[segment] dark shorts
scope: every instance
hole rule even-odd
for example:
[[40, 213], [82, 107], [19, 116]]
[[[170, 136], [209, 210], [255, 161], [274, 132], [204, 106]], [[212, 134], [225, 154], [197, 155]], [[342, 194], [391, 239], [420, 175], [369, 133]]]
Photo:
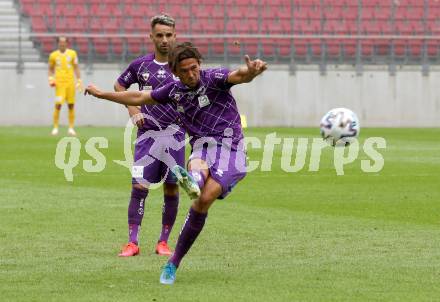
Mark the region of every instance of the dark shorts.
[[153, 137], [148, 137], [143, 139], [135, 144], [134, 162], [132, 169], [132, 184], [139, 184], [148, 185], [152, 183], [158, 183], [162, 182], [174, 184], [178, 181], [170, 170], [175, 165], [183, 166], [185, 162], [185, 147], [178, 148], [176, 141], [177, 142], [182, 142], [185, 138], [184, 134], [178, 134]]
[[196, 158], [204, 160], [208, 164], [210, 176], [222, 186], [222, 192], [218, 199], [224, 199], [232, 190], [236, 184], [246, 176], [246, 152], [243, 150], [232, 150], [229, 148], [218, 145], [208, 145], [206, 144], [201, 148], [192, 149], [192, 153], [189, 158], [189, 161]]

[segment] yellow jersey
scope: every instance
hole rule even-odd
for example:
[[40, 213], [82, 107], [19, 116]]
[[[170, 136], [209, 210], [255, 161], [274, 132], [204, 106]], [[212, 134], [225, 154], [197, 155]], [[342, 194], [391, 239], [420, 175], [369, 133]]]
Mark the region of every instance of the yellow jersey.
[[78, 59], [76, 51], [71, 49], [66, 49], [64, 53], [62, 53], [58, 50], [52, 52], [49, 57], [49, 66], [54, 66], [55, 70], [55, 80], [57, 84], [74, 84], [74, 65], [78, 65]]

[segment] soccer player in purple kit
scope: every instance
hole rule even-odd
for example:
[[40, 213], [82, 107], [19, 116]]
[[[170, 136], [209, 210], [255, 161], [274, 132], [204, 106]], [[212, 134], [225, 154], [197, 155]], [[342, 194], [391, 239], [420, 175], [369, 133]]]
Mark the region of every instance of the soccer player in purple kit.
[[87, 87], [86, 92], [96, 97], [127, 105], [136, 105], [143, 104], [150, 105], [170, 103], [174, 104], [184, 127], [188, 132], [191, 138], [190, 143], [193, 150], [188, 163], [189, 172], [178, 166], [173, 167], [173, 171], [179, 180], [179, 183], [193, 200], [186, 219], [178, 239], [174, 253], [162, 269], [160, 280], [161, 284], [174, 284], [176, 273], [182, 259], [186, 254], [200, 233], [204, 226], [208, 211], [215, 200], [224, 198], [232, 189], [246, 175], [245, 153], [240, 118], [235, 100], [230, 91], [232, 85], [250, 82], [257, 76], [267, 69], [267, 64], [259, 59], [251, 61], [249, 57], [245, 56], [246, 65], [232, 71], [225, 68], [206, 69], [200, 70], [201, 56], [197, 49], [189, 41], [178, 45], [172, 49], [169, 55], [169, 65], [172, 71], [180, 80], [168, 84], [152, 91], [129, 91], [120, 93], [110, 92], [103, 92], [93, 85]]
[[[164, 178], [163, 190], [164, 194], [164, 201], [162, 219], [162, 230], [156, 248], [156, 253], [160, 255], [172, 255], [167, 243], [175, 221], [178, 209], [179, 197], [178, 185], [174, 176], [160, 160], [154, 156], [153, 148], [159, 143], [157, 139], [146, 134], [156, 131], [164, 143], [169, 139], [175, 138], [179, 141], [183, 141], [185, 137], [183, 129], [178, 128], [175, 134], [166, 134], [164, 129], [171, 124], [176, 123], [177, 113], [171, 104], [165, 104], [158, 106], [127, 106], [129, 114], [138, 127], [137, 138], [135, 146], [134, 162], [132, 172], [132, 190], [128, 210], [128, 222], [129, 236], [128, 243], [124, 245], [119, 256], [124, 257], [139, 255], [138, 237], [144, 213], [145, 201], [149, 193], [148, 189], [149, 183], [158, 183]], [[131, 85], [137, 83], [140, 91], [156, 89], [165, 84], [172, 82], [175, 78], [168, 66], [168, 53], [171, 46], [175, 41], [175, 20], [169, 16], [163, 14], [155, 16], [151, 19], [151, 29], [150, 38], [154, 45], [154, 53], [148, 54], [135, 59], [119, 77], [114, 85], [115, 91], [126, 91]], [[180, 164], [184, 163], [184, 147], [179, 150], [170, 150], [170, 155]], [[167, 138], [163, 136], [172, 136]]]

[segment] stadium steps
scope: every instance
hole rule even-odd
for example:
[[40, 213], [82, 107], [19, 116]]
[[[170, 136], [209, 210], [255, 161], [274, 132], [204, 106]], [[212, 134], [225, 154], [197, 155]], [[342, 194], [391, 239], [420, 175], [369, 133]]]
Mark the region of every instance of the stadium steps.
[[[20, 20], [19, 16], [19, 12], [13, 0], [0, 0], [0, 61], [3, 62], [15, 61], [18, 59], [19, 39], [19, 24]], [[40, 59], [40, 53], [35, 49], [29, 34], [30, 30], [28, 25], [22, 20], [21, 35], [21, 39], [22, 59], [29, 62], [38, 62]]]

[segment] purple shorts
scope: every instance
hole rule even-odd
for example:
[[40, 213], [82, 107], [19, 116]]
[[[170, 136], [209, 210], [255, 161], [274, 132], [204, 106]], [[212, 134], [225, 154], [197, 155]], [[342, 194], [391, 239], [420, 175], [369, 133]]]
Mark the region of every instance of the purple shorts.
[[174, 165], [184, 166], [185, 160], [185, 147], [180, 147], [178, 142], [183, 142], [185, 138], [185, 135], [181, 133], [175, 133], [177, 134], [140, 138], [138, 135], [138, 141], [135, 145], [134, 161], [132, 169], [132, 184], [142, 184], [147, 185], [151, 183], [159, 183], [163, 181], [166, 183], [176, 184], [177, 180], [174, 175], [170, 170]]
[[192, 151], [192, 153], [189, 158], [189, 161], [196, 158], [204, 160], [208, 164], [210, 176], [222, 186], [222, 193], [217, 199], [224, 199], [232, 190], [235, 185], [246, 176], [246, 152], [240, 149], [238, 150], [223, 146], [219, 144], [214, 145], [212, 144], [206, 144], [199, 148], [195, 147]]

